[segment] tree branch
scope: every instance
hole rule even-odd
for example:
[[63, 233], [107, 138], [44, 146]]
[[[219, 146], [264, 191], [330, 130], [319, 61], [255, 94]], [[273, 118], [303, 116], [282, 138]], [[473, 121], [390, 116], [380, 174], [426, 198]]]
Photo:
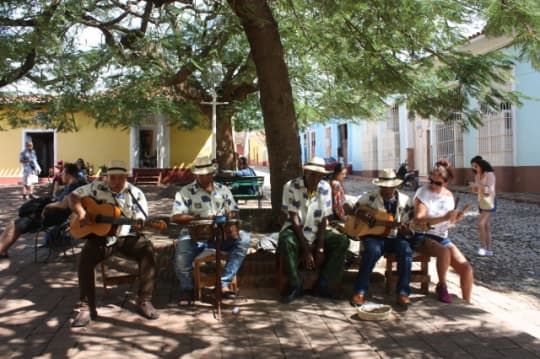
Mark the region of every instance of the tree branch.
[[36, 49], [32, 49], [27, 55], [23, 64], [18, 68], [10, 72], [5, 76], [0, 79], [0, 87], [5, 86], [18, 80], [24, 76], [32, 69], [35, 64], [36, 56]]

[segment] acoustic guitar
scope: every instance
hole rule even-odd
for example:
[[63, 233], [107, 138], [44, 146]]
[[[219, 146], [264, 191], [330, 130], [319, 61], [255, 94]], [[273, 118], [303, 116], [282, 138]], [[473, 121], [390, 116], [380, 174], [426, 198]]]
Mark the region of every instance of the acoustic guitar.
[[85, 209], [87, 217], [94, 223], [81, 225], [77, 216], [72, 215], [70, 222], [70, 230], [72, 237], [80, 239], [92, 234], [99, 236], [106, 236], [115, 232], [117, 225], [132, 225], [139, 224], [147, 228], [152, 228], [160, 231], [164, 231], [168, 228], [166, 222], [162, 220], [149, 220], [145, 221], [126, 218], [122, 216], [120, 208], [108, 203], [99, 204], [92, 197], [83, 197], [80, 202]]
[[354, 215], [347, 215], [344, 228], [344, 233], [351, 237], [363, 237], [369, 235], [387, 237], [391, 230], [400, 226], [401, 222], [394, 222], [394, 217], [387, 212], [374, 209], [368, 206], [363, 205], [357, 209], [366, 213], [376, 220], [377, 223], [385, 222], [385, 224], [377, 224], [373, 226], [370, 226], [367, 220], [361, 217]]

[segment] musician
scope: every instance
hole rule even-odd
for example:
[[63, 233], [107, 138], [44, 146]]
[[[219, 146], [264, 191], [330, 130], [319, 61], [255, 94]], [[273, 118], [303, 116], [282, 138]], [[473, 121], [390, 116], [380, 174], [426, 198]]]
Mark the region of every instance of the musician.
[[281, 299], [283, 303], [289, 303], [301, 296], [303, 289], [297, 270], [299, 261], [308, 270], [319, 269], [319, 278], [312, 293], [318, 296], [336, 298], [339, 294], [329, 291], [329, 281], [340, 283], [343, 274], [345, 257], [349, 244], [348, 238], [335, 230], [326, 228], [327, 222], [327, 217], [332, 216], [332, 197], [329, 183], [321, 179], [328, 173], [325, 169], [325, 164], [322, 158], [314, 157], [303, 166], [304, 176], [288, 181], [285, 185], [283, 191], [282, 209], [286, 212], [287, 218], [279, 234], [278, 245], [279, 254], [285, 264], [290, 287], [286, 293]]
[[[359, 198], [353, 209], [353, 214], [367, 222], [370, 227], [380, 226], [388, 227], [390, 233], [386, 236], [379, 236], [371, 235], [364, 237], [364, 248], [359, 271], [354, 288], [354, 294], [350, 301], [351, 305], [363, 305], [368, 291], [370, 274], [379, 258], [386, 253], [393, 253], [397, 256], [398, 272], [398, 280], [396, 288], [396, 304], [406, 307], [410, 302], [410, 277], [412, 262], [412, 250], [405, 236], [411, 234], [405, 225], [397, 225], [396, 223], [404, 223], [413, 218], [413, 208], [411, 200], [407, 195], [396, 189], [403, 182], [396, 175], [393, 169], [385, 169], [379, 172], [379, 177], [371, 182], [379, 187], [377, 191], [365, 193]], [[388, 221], [377, 219], [367, 211], [361, 209], [361, 206], [366, 206], [372, 209], [392, 216], [394, 221]]]
[[415, 219], [419, 222], [424, 221], [432, 227], [427, 233], [415, 236], [418, 243], [417, 251], [423, 254], [436, 257], [437, 272], [439, 280], [436, 289], [438, 298], [441, 302], [450, 303], [452, 298], [447, 289], [446, 278], [447, 271], [450, 266], [459, 274], [463, 301], [470, 302], [473, 284], [473, 271], [472, 267], [460, 250], [448, 237], [448, 226], [457, 222], [463, 218], [463, 211], [456, 210], [453, 194], [447, 188], [448, 182], [454, 177], [448, 160], [443, 159], [438, 161], [430, 173], [429, 179], [430, 183], [419, 188], [415, 194], [414, 205]]
[[[195, 177], [195, 181], [185, 186], [176, 194], [172, 210], [172, 221], [183, 225], [194, 224], [201, 220], [212, 220], [217, 216], [225, 215], [229, 218], [237, 218], [239, 210], [231, 192], [226, 186], [212, 180], [217, 168], [209, 157], [197, 157], [191, 170]], [[174, 266], [177, 277], [180, 283], [181, 293], [180, 301], [185, 300], [188, 304], [192, 304], [194, 300], [194, 288], [192, 274], [194, 259], [206, 248], [215, 248], [215, 242], [202, 242], [192, 237], [188, 229], [184, 227], [179, 237], [174, 258]], [[242, 263], [250, 245], [250, 237], [245, 231], [239, 231], [238, 238], [226, 238], [222, 243], [221, 250], [228, 251], [229, 255], [221, 276], [222, 296], [227, 299], [234, 298], [236, 294], [231, 288], [231, 284]]]
[[[0, 236], [0, 259], [5, 259], [9, 258], [7, 251], [21, 235], [42, 228], [61, 224], [67, 220], [69, 215], [67, 195], [77, 188], [86, 183], [79, 181], [77, 174], [77, 166], [74, 164], [67, 164], [63, 167], [62, 174], [62, 179], [65, 185], [62, 191], [54, 197], [54, 201], [50, 202], [47, 198], [43, 198], [33, 199], [27, 203], [32, 202], [36, 203], [35, 210], [23, 215], [21, 211], [19, 213], [19, 218], [10, 221]], [[44, 207], [39, 204], [40, 202]]]
[[[92, 234], [88, 235], [81, 253], [78, 274], [81, 304], [81, 308], [72, 325], [76, 327], [83, 327], [89, 324], [91, 320], [96, 318], [98, 314], [96, 308], [94, 271], [97, 264], [117, 251], [138, 261], [140, 282], [137, 303], [137, 309], [140, 314], [148, 319], [156, 319], [160, 316], [151, 302], [154, 287], [155, 265], [152, 243], [140, 233], [141, 225], [136, 225], [119, 225], [111, 235], [103, 237]], [[73, 213], [82, 226], [93, 224], [81, 202], [82, 197], [90, 197], [97, 202], [110, 204], [119, 208], [123, 217], [136, 220], [144, 220], [148, 214], [148, 208], [145, 196], [140, 189], [127, 182], [128, 172], [124, 161], [112, 160], [107, 167], [107, 181], [95, 181], [74, 191], [69, 197], [69, 205]]]

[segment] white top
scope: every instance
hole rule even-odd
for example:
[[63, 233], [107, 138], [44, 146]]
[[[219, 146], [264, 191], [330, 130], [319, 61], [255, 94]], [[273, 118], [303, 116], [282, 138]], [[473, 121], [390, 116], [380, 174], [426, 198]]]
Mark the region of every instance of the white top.
[[218, 182], [213, 182], [213, 191], [209, 193], [202, 189], [196, 181], [185, 186], [176, 193], [171, 215], [182, 214], [198, 215], [202, 218], [207, 218], [212, 216], [225, 215], [229, 212], [238, 212], [239, 208], [231, 192], [228, 187]]
[[[286, 183], [283, 190], [282, 205], [282, 210], [287, 213], [292, 212], [297, 213], [306, 240], [311, 244], [315, 241], [318, 226], [324, 218], [332, 215], [332, 198], [330, 185], [326, 180], [321, 180], [318, 185], [316, 191], [310, 196], [305, 185], [303, 177], [290, 180]], [[282, 228], [282, 230], [290, 226], [291, 224], [289, 216], [287, 216], [287, 220]]]
[[[449, 191], [445, 193], [447, 194], [432, 192], [427, 184], [418, 189], [414, 197], [416, 199], [420, 200], [427, 208], [427, 219], [431, 218], [442, 217], [455, 208], [454, 196]], [[448, 230], [449, 222], [445, 221], [440, 223], [432, 225], [433, 229], [431, 229], [426, 233], [435, 235], [444, 238], [448, 238]]]

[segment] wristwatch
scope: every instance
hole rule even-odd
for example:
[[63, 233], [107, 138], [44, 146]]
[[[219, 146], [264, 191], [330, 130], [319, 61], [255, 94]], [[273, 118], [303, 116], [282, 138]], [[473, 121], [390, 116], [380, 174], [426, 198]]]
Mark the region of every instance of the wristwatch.
[[320, 253], [324, 253], [324, 248], [320, 247], [322, 248], [317, 248], [317, 251]]

